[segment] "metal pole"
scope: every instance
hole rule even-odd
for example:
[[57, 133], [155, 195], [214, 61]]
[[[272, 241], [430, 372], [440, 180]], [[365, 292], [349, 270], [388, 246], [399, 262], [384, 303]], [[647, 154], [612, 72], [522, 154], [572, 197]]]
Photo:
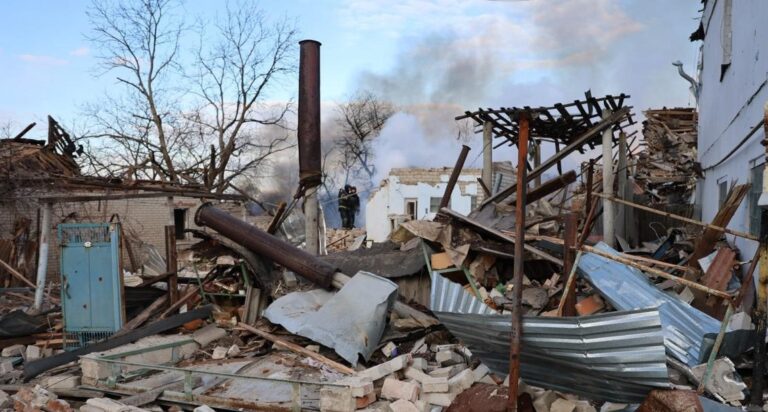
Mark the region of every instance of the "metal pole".
[[40, 240], [35, 294], [34, 298], [33, 311], [39, 312], [42, 306], [43, 297], [45, 288], [46, 280], [50, 235], [51, 231], [52, 203], [48, 202], [43, 204], [42, 219], [39, 229], [40, 233]]
[[445, 207], [449, 207], [451, 196], [456, 183], [461, 172], [467, 156], [469, 151], [470, 151], [470, 147], [463, 145], [460, 153], [448, 182], [444, 193], [440, 203], [440, 209]]
[[[602, 133], [603, 165], [603, 193], [613, 197], [613, 174], [612, 137], [613, 135], [612, 126], [608, 126]], [[614, 224], [615, 220], [614, 211], [614, 205], [608, 201], [603, 200], [603, 241], [611, 247], [615, 247], [615, 235]], [[610, 109], [603, 109], [603, 118], [610, 117], [611, 113]]]
[[312, 255], [319, 255], [319, 217], [317, 193], [317, 187], [321, 182], [321, 154], [320, 111], [320, 43], [314, 40], [302, 40], [300, 44], [298, 115], [298, 143], [299, 149], [300, 183], [305, 190], [304, 212], [305, 216], [305, 250]]
[[[617, 196], [625, 201], [625, 190], [627, 186], [627, 135], [622, 131], [619, 134], [618, 155], [617, 172], [618, 185]], [[615, 206], [617, 210], [616, 219], [618, 223], [616, 227], [616, 234], [626, 240], [626, 234], [628, 230], [626, 226], [626, 218], [625, 205], [620, 204]]]
[[492, 156], [493, 146], [493, 139], [492, 132], [493, 134], [492, 123], [486, 120], [483, 124], [483, 160], [482, 181], [486, 184], [493, 184], [493, 160]]
[[517, 411], [517, 402], [520, 360], [522, 327], [522, 315], [521, 311], [523, 267], [524, 260], [525, 214], [527, 187], [526, 181], [527, 175], [526, 161], [527, 155], [529, 132], [529, 120], [527, 114], [522, 114], [519, 119], [518, 150], [517, 177], [515, 216], [516, 214], [515, 229], [516, 233], [514, 255], [513, 292], [514, 294], [512, 304], [511, 338], [509, 358], [509, 392], [507, 410], [511, 412]]
[[[535, 142], [534, 149], [534, 169], [540, 168], [541, 163], [541, 146], [539, 142]], [[541, 184], [541, 175], [537, 175], [534, 181], [534, 188], [538, 188]]]

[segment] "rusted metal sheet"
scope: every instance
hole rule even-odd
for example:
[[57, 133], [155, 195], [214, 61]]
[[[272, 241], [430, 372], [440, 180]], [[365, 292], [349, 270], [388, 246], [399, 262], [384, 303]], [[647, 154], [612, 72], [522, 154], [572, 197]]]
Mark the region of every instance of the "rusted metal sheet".
[[314, 256], [241, 220], [215, 207], [211, 204], [205, 204], [198, 208], [195, 217], [195, 223], [200, 226], [210, 227], [226, 237], [255, 253], [273, 261], [318, 285], [325, 288], [330, 288], [333, 274], [336, 272], [336, 268]]
[[300, 44], [298, 115], [298, 141], [300, 172], [300, 180], [305, 189], [319, 185], [321, 181], [321, 149], [320, 126], [320, 49], [321, 43], [314, 40], [302, 40]]

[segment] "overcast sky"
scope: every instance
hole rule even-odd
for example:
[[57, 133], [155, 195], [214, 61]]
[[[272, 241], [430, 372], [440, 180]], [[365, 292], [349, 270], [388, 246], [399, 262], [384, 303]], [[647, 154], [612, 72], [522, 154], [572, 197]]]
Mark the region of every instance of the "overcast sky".
[[[369, 88], [412, 110], [397, 116], [384, 133], [389, 139], [381, 145], [390, 157], [381, 159], [382, 167], [417, 165], [431, 166], [452, 165], [459, 148], [450, 127], [444, 127], [451, 117], [479, 106], [547, 105], [580, 98], [590, 88], [594, 95], [628, 93], [637, 111], [650, 107], [691, 105], [687, 84], [679, 78], [670, 62], [680, 59], [691, 73], [696, 62], [697, 46], [687, 38], [696, 27], [700, 0], [531, 0], [527, 1], [451, 0], [292, 0], [260, 2], [270, 16], [295, 18], [301, 37], [322, 41], [322, 98], [327, 102], [342, 100], [357, 88]], [[83, 0], [54, 1], [4, 0], [0, 8], [0, 123], [11, 120], [20, 127], [51, 114], [66, 123], [78, 117], [81, 105], [91, 102], [115, 86], [114, 73], [96, 77], [94, 52], [85, 37], [89, 29], [85, 12], [90, 2]], [[183, 7], [190, 18], [213, 16], [224, 3], [212, 0], [188, 0]], [[281, 100], [296, 97], [296, 86], [288, 84], [272, 92], [271, 99]], [[476, 156], [470, 156], [473, 167], [481, 164]], [[437, 126], [424, 121], [425, 116], [437, 121]], [[501, 152], [499, 157], [511, 157], [511, 152]]]

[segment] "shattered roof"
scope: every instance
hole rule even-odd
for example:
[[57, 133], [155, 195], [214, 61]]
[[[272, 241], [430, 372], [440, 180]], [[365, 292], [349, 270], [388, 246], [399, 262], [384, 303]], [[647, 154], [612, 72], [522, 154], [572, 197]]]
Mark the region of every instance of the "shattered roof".
[[[615, 113], [623, 109], [632, 109], [624, 104], [629, 95], [621, 94], [617, 96], [608, 95], [601, 98], [594, 98], [588, 90], [584, 100], [575, 100], [571, 103], [557, 103], [550, 107], [502, 107], [498, 109], [480, 108], [473, 112], [466, 111], [464, 115], [456, 117], [456, 120], [470, 118], [481, 124], [491, 122], [494, 136], [504, 138], [511, 145], [517, 144], [520, 116], [525, 115], [530, 116], [530, 137], [540, 141], [550, 141], [557, 144], [569, 144], [598, 123], [609, 117], [604, 115], [606, 108]], [[620, 129], [635, 123], [629, 110], [614, 123]], [[586, 143], [593, 148], [600, 136]]]
[[80, 169], [71, 157], [57, 153], [51, 146], [34, 143], [28, 140], [5, 139], [0, 141], [0, 176], [5, 179], [31, 179], [55, 176], [62, 177], [80, 176]]

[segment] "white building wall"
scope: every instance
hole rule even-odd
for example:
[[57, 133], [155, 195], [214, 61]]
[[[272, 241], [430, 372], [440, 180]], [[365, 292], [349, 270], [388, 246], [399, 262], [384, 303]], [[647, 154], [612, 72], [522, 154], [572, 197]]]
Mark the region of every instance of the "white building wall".
[[[751, 183], [750, 168], [764, 163], [765, 150], [760, 142], [765, 137], [762, 130], [753, 135], [746, 144], [719, 166], [714, 166], [736, 146], [763, 117], [763, 106], [768, 100], [768, 27], [765, 23], [768, 18], [768, 2], [761, 0], [732, 0], [732, 58], [730, 66], [721, 80], [721, 68], [725, 35], [724, 8], [726, 0], [708, 0], [702, 19], [705, 35], [702, 51], [701, 89], [699, 103], [698, 157], [704, 171], [704, 179], [700, 181], [698, 198], [703, 221], [711, 221], [719, 209], [719, 182]], [[729, 227], [741, 231], [750, 231], [750, 206], [748, 197], [734, 216]], [[741, 250], [743, 259], [751, 258], [757, 246], [756, 242], [737, 238], [736, 245]]]
[[[441, 198], [444, 193], [450, 173], [439, 175], [440, 183], [434, 184], [420, 182], [415, 184], [402, 184], [398, 176], [390, 175], [384, 184], [371, 196], [366, 206], [366, 229], [368, 239], [377, 242], [386, 241], [393, 227], [393, 218], [396, 226], [398, 221], [402, 219], [406, 212], [406, 199], [417, 199], [416, 220], [433, 220], [436, 214], [430, 211], [431, 198]], [[478, 173], [461, 174], [452, 194], [450, 208], [459, 213], [466, 215], [471, 212], [472, 196], [477, 196], [480, 189], [477, 181]]]

